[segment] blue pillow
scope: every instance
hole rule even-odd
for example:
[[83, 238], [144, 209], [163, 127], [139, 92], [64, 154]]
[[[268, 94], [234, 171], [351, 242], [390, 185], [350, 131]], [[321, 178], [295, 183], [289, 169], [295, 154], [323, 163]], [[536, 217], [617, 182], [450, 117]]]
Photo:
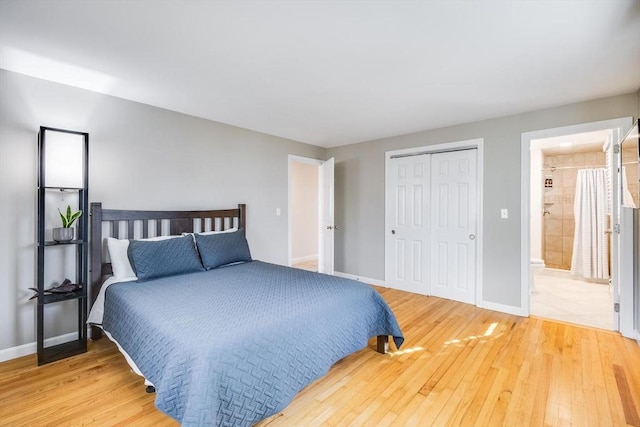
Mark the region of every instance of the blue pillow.
[[128, 249], [128, 256], [134, 271], [139, 281], [149, 280], [149, 279], [193, 272], [204, 271], [191, 235], [181, 237], [157, 241], [145, 241], [131, 240]]
[[235, 232], [223, 233], [207, 235], [195, 234], [197, 248], [201, 258], [203, 266], [208, 270], [214, 269], [227, 264], [242, 262], [252, 261], [248, 244], [245, 236], [244, 229], [240, 229]]

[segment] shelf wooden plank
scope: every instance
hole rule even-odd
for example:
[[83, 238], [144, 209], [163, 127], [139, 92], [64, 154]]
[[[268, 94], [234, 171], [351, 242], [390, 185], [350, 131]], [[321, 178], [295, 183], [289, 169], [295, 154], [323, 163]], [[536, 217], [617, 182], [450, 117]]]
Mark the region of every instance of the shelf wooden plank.
[[76, 299], [86, 298], [86, 294], [83, 292], [83, 288], [79, 290], [74, 292], [64, 293], [60, 293], [48, 294], [44, 296], [44, 304], [47, 304]]
[[38, 354], [38, 365], [46, 364], [72, 356], [87, 352], [87, 343], [86, 339], [80, 339], [78, 340], [71, 341], [53, 346], [43, 348], [42, 352]]
[[50, 186], [41, 187], [45, 190], [62, 191], [79, 191], [86, 190], [86, 188], [78, 187], [66, 187]]
[[72, 240], [67, 242], [47, 241], [44, 242], [44, 246], [48, 246], [67, 245], [76, 245], [88, 243], [86, 241], [79, 239], [75, 239], [77, 240]]

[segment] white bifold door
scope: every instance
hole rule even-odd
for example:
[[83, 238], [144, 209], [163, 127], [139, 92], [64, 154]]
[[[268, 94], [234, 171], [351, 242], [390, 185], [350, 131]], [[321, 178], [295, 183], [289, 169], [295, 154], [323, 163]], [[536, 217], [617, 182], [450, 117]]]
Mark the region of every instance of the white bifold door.
[[475, 303], [476, 278], [477, 218], [477, 166], [475, 149], [392, 158], [387, 162], [386, 251], [386, 280], [390, 287], [420, 294], [431, 295], [468, 303]]
[[430, 166], [430, 155], [417, 155], [415, 156], [391, 159], [388, 166], [387, 210], [386, 214], [387, 230], [386, 248], [387, 254], [387, 283], [393, 288], [415, 293], [428, 294], [426, 278], [428, 274], [429, 220], [427, 213], [430, 208], [430, 188], [429, 184]]

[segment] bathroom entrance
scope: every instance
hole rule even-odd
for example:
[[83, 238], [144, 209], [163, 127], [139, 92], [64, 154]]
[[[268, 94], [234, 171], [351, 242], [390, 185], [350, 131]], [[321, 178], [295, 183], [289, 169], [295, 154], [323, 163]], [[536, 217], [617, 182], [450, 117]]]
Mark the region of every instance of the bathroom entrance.
[[533, 140], [531, 144], [532, 157], [537, 165], [532, 170], [532, 195], [536, 193], [536, 200], [532, 200], [532, 216], [540, 216], [532, 224], [532, 258], [544, 261], [544, 268], [534, 268], [533, 289], [531, 296], [531, 314], [542, 317], [613, 330], [612, 308], [613, 304], [609, 282], [610, 276], [610, 217], [607, 207], [608, 196], [611, 192], [611, 184], [608, 178], [606, 152], [613, 136], [611, 130], [593, 132]]
[[617, 182], [617, 176], [613, 176], [614, 145], [618, 143], [620, 129], [609, 121], [570, 127], [573, 133], [568, 133], [567, 128], [538, 132], [539, 138], [532, 137], [529, 142], [530, 248], [530, 314], [536, 316], [610, 330], [618, 330], [617, 317], [613, 310], [618, 290], [612, 280], [617, 276], [614, 245], [618, 242], [612, 233], [616, 215], [613, 199], [614, 187], [621, 184], [637, 185], [637, 177]]

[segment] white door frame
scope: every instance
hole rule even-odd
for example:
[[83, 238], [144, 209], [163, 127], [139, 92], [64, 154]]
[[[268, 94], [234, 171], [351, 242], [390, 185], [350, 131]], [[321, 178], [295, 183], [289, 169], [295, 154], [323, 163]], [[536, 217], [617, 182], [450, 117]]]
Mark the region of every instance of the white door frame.
[[[292, 232], [293, 226], [291, 213], [293, 208], [292, 191], [292, 171], [293, 163], [304, 163], [319, 166], [323, 164], [322, 160], [294, 155], [288, 155], [288, 208], [287, 212], [288, 228], [288, 250], [287, 265], [291, 267], [292, 265], [292, 243], [293, 237]], [[321, 203], [319, 199], [319, 208]]]
[[[391, 232], [391, 226], [390, 219], [386, 217], [386, 208], [391, 196], [387, 191], [390, 179], [389, 172], [389, 163], [392, 157], [401, 156], [406, 156], [422, 154], [433, 154], [473, 148], [477, 149], [477, 234], [476, 272], [477, 276], [475, 295], [476, 306], [481, 306], [482, 301], [482, 287], [483, 233], [483, 210], [484, 144], [484, 138], [475, 139], [453, 142], [389, 151], [385, 152], [385, 227], [384, 231], [385, 259], [385, 287], [390, 282], [389, 271], [387, 265], [390, 258], [388, 246], [388, 238]], [[428, 293], [430, 294], [430, 286], [428, 286]]]
[[530, 174], [530, 163], [531, 159], [530, 148], [532, 140], [612, 129], [617, 130], [617, 135], [614, 135], [614, 144], [620, 144], [620, 139], [633, 124], [632, 116], [621, 118], [580, 124], [555, 128], [551, 128], [537, 131], [525, 132], [521, 134], [521, 311], [521, 315], [526, 317], [530, 316], [530, 247], [531, 243], [530, 228]]

